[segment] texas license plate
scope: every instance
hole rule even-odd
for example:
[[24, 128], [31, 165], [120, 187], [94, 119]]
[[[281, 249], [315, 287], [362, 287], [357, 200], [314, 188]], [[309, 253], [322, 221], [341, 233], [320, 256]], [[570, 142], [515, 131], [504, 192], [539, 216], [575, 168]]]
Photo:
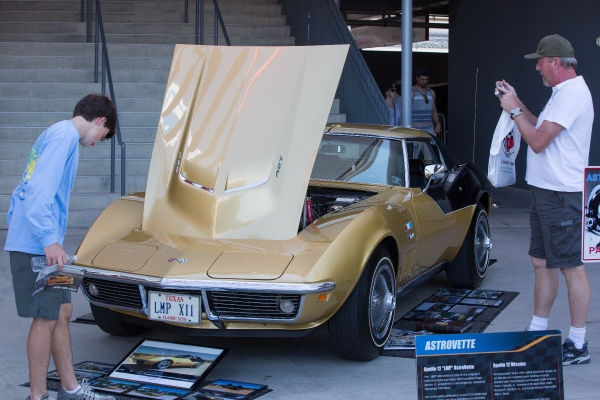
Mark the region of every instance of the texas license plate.
[[149, 319], [166, 322], [171, 322], [195, 324], [199, 324], [201, 321], [200, 296], [195, 296], [161, 292], [149, 291]]

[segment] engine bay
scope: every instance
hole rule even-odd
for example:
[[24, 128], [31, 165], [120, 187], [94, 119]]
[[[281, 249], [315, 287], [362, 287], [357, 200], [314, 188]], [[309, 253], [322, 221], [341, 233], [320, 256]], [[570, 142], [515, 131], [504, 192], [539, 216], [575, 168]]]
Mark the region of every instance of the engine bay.
[[371, 192], [333, 188], [309, 187], [305, 198], [303, 210], [299, 226], [299, 232], [319, 218], [325, 215], [364, 200], [376, 194]]

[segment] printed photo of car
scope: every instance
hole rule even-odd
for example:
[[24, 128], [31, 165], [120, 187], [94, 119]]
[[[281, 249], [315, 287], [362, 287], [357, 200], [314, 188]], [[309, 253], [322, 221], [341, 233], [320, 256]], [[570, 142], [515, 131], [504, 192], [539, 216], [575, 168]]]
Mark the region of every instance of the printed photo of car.
[[326, 324], [335, 352], [349, 360], [371, 360], [378, 356], [392, 331], [397, 301], [427, 279], [444, 271], [454, 287], [476, 289], [487, 275], [491, 239], [488, 218], [492, 202], [490, 184], [484, 172], [473, 164], [460, 162], [441, 141], [425, 132], [411, 128], [355, 124], [325, 125], [346, 53], [346, 46], [250, 47], [222, 47], [177, 45], [153, 151], [146, 191], [122, 196], [107, 207], [92, 226], [77, 251], [78, 264], [86, 269], [82, 287], [99, 328], [111, 334], [129, 336], [156, 329], [196, 336], [245, 337], [249, 335], [301, 337]]
[[47, 286], [62, 285], [69, 285], [73, 284], [74, 280], [72, 276], [68, 275], [50, 275], [52, 276], [48, 276], [46, 284]]
[[131, 360], [138, 365], [144, 365], [149, 366], [154, 369], [181, 368], [181, 367], [200, 368], [206, 361], [200, 357], [191, 355], [180, 355], [164, 357], [153, 355], [143, 356], [145, 355], [136, 355], [131, 358]]

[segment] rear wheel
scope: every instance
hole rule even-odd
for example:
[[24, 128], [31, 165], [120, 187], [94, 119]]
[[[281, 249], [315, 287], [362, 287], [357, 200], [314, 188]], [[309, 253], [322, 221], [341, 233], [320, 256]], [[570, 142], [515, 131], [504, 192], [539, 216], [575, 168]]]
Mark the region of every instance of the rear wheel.
[[456, 257], [446, 269], [447, 276], [451, 284], [456, 287], [473, 289], [479, 287], [487, 273], [489, 262], [489, 253], [492, 246], [490, 235], [488, 216], [483, 206], [478, 204], [472, 222], [466, 237]]
[[104, 332], [118, 336], [136, 336], [149, 330], [148, 328], [127, 323], [118, 320], [115, 312], [109, 309], [90, 304], [92, 313], [97, 324]]
[[346, 359], [360, 361], [368, 361], [377, 357], [388, 338], [392, 328], [396, 304], [395, 271], [389, 254], [384, 248], [379, 248], [373, 254], [353, 291], [342, 307], [329, 321], [329, 327], [330, 335], [334, 349], [339, 356]]

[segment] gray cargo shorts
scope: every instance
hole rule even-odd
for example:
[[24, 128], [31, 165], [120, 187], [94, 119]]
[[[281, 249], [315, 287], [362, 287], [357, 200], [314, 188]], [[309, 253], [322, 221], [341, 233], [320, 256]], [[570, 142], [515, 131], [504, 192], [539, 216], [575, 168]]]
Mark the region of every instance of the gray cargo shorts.
[[561, 192], [538, 188], [532, 186], [532, 201], [530, 213], [530, 219], [531, 233], [529, 255], [536, 258], [545, 259], [547, 268], [563, 268], [574, 267], [583, 265], [581, 252], [582, 246], [582, 192]]
[[71, 302], [71, 292], [68, 290], [43, 290], [32, 296], [34, 286], [38, 273], [31, 270], [31, 259], [37, 255], [19, 252], [10, 252], [10, 262], [16, 306], [19, 317], [34, 318], [41, 318], [47, 320], [58, 320], [61, 306], [63, 304]]

